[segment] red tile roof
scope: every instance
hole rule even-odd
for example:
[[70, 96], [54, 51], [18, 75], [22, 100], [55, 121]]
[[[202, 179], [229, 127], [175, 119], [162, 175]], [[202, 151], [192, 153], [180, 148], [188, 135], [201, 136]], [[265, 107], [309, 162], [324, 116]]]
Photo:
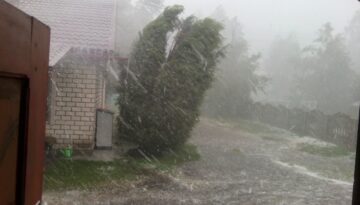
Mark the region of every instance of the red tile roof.
[[115, 0], [16, 0], [11, 0], [10, 3], [12, 3], [20, 9], [38, 19], [51, 27], [51, 38], [50, 61], [50, 66], [54, 65], [70, 48], [74, 47], [100, 49], [110, 50], [114, 50], [115, 8]]

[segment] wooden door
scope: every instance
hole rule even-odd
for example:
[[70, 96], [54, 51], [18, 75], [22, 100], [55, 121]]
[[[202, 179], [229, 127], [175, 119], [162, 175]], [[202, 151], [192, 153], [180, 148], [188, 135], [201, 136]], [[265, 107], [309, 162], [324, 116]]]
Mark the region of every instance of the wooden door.
[[20, 11], [4, 1], [0, 1], [0, 117], [0, 204], [9, 205], [16, 204], [35, 205], [41, 200], [44, 150], [45, 120], [47, 87], [50, 29], [44, 24]]

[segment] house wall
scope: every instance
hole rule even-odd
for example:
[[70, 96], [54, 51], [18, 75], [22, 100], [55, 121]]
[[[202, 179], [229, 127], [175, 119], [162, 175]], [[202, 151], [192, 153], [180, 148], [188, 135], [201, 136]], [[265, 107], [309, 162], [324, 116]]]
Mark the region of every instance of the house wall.
[[102, 105], [103, 101], [101, 94], [102, 76], [95, 67], [84, 67], [71, 65], [55, 67], [51, 73], [51, 85], [50, 83], [51, 92], [49, 97], [50, 103], [50, 114], [47, 125], [47, 136], [55, 137], [57, 141], [55, 148], [59, 148], [71, 145], [76, 149], [93, 149], [94, 146], [96, 109]]
[[110, 87], [105, 85], [110, 83], [108, 68], [110, 66], [117, 70], [119, 66], [114, 53], [109, 51], [96, 49], [87, 49], [73, 48], [51, 69], [50, 74], [48, 103], [47, 126], [47, 135], [56, 138], [55, 150], [56, 149], [71, 145], [76, 149], [88, 150], [92, 150], [95, 145], [96, 119], [96, 109], [106, 109], [106, 91]]

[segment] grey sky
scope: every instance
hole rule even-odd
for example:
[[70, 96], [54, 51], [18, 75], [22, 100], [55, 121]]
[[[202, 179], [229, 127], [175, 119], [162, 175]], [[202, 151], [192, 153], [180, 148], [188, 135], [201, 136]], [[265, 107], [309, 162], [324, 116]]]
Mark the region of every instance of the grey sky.
[[243, 25], [244, 32], [248, 41], [250, 42], [253, 51], [265, 51], [273, 39], [278, 36], [296, 35], [302, 44], [306, 44], [314, 38], [319, 27], [326, 22], [331, 22], [338, 32], [342, 32], [357, 9], [360, 10], [360, 3], [356, 0], [166, 0], [166, 5], [180, 4], [185, 6], [187, 14], [195, 14], [203, 16], [207, 16], [213, 12], [219, 5], [222, 5], [230, 17], [237, 16], [240, 21]]

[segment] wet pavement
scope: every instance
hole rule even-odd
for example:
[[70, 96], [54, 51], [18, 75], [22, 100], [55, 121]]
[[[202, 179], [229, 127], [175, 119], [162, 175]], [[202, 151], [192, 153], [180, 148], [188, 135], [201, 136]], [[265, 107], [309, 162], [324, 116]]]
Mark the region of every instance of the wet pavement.
[[101, 205], [140, 204], [155, 205], [198, 204], [202, 205], [213, 204], [233, 205], [237, 204], [246, 205], [351, 205], [352, 185], [351, 180], [336, 174], [344, 169], [353, 169], [353, 160], [349, 156], [332, 158], [312, 155], [300, 152], [296, 148], [296, 143], [303, 143], [308, 138], [299, 138], [283, 131], [276, 131], [269, 133], [250, 133], [225, 123], [202, 119], [194, 131], [191, 143], [197, 145], [202, 158], [198, 161], [186, 163], [170, 174], [160, 173], [133, 184], [119, 184], [115, 182], [96, 191], [73, 191], [44, 193], [44, 199], [50, 204], [93, 204]]

